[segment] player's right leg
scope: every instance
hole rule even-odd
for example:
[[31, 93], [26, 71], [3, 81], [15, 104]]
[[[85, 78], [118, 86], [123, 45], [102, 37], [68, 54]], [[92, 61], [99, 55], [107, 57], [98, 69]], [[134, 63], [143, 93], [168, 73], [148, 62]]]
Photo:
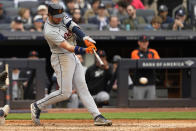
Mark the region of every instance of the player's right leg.
[[8, 114], [10, 110], [10, 109], [9, 105], [6, 105], [2, 108], [0, 108], [0, 125], [4, 125], [5, 123], [5, 118]]
[[88, 110], [92, 115], [94, 118], [94, 125], [99, 126], [111, 126], [112, 124], [113, 123], [109, 120], [108, 120], [102, 116], [97, 107], [94, 100], [89, 91], [85, 80], [85, 77], [82, 65], [81, 64], [79, 61], [80, 60], [77, 60], [77, 64], [74, 75], [73, 80], [73, 86], [76, 88], [77, 92], [79, 95], [82, 102]]

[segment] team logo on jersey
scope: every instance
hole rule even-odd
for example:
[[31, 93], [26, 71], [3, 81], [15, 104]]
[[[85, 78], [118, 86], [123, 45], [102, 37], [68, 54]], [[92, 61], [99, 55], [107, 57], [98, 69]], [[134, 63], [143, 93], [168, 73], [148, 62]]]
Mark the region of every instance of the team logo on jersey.
[[69, 29], [68, 31], [64, 33], [64, 37], [66, 40], [71, 38], [72, 37], [72, 33]]

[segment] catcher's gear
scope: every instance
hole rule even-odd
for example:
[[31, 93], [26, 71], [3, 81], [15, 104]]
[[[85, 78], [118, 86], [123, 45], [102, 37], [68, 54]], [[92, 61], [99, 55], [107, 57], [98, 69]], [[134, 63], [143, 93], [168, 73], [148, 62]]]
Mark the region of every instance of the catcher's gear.
[[94, 45], [96, 42], [90, 37], [88, 36], [84, 36], [86, 37], [83, 37], [84, 42], [87, 47]]
[[6, 71], [2, 71], [4, 72], [0, 73], [0, 82], [5, 82], [6, 79], [8, 74]]

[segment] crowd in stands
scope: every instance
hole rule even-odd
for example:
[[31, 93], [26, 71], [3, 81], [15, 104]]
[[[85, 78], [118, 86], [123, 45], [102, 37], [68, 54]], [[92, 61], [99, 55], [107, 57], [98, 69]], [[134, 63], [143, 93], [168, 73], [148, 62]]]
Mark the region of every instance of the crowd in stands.
[[175, 16], [168, 16], [169, 8], [165, 5], [161, 5], [157, 7], [157, 9], [152, 6], [155, 2], [151, 2], [151, 5], [146, 4], [146, 0], [0, 0], [0, 29], [8, 29], [12, 31], [21, 31], [42, 32], [43, 26], [47, 18], [47, 4], [50, 2], [59, 2], [63, 7], [67, 16], [71, 17], [77, 24], [81, 25], [81, 28], [88, 29], [90, 28], [100, 30], [118, 31], [123, 30], [129, 31], [136, 30], [154, 30], [152, 31], [161, 30], [182, 30], [186, 29], [193, 30], [193, 24], [191, 24], [190, 16], [187, 10], [183, 5], [174, 12]]

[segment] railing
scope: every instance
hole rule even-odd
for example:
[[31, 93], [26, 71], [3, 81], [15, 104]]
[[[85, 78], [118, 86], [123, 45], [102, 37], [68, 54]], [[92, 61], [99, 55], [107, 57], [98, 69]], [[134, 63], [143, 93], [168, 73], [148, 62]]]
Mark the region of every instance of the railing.
[[[138, 60], [124, 59], [120, 60], [119, 65], [118, 84], [119, 84], [118, 95], [118, 100], [117, 105], [120, 107], [146, 107], [146, 106], [153, 107], [158, 107], [187, 106], [196, 106], [196, 58], [161, 58], [163, 59], [156, 60], [142, 59]], [[150, 69], [190, 69], [190, 76], [191, 74], [190, 83], [190, 98], [186, 99], [180, 98], [174, 99], [170, 99], [140, 100], [129, 100], [128, 97], [128, 80], [129, 70], [132, 69], [143, 69], [141, 68]]]

